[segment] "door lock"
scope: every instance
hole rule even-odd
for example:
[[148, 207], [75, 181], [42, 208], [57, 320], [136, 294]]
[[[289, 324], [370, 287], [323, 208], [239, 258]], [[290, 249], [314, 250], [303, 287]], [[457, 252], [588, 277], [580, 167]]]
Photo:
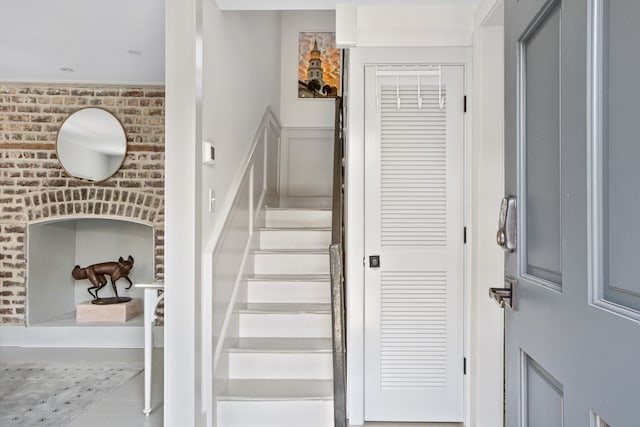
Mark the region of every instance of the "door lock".
[[373, 256], [369, 256], [369, 264], [370, 268], [379, 268], [380, 266], [380, 256], [378, 255], [371, 255]]
[[497, 302], [501, 308], [507, 307], [513, 310], [515, 309], [515, 291], [516, 279], [509, 276], [505, 276], [504, 281], [505, 287], [501, 288], [497, 288], [497, 287], [489, 289], [489, 296]]

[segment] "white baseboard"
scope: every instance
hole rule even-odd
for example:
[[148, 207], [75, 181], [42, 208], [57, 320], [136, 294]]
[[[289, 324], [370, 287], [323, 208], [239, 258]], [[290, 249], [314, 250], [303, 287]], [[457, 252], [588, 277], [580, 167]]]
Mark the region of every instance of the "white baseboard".
[[[0, 346], [29, 347], [64, 347], [87, 348], [144, 348], [144, 328], [139, 326], [11, 326], [0, 326]], [[163, 345], [163, 334], [158, 331], [154, 331], [154, 335], [156, 346]]]

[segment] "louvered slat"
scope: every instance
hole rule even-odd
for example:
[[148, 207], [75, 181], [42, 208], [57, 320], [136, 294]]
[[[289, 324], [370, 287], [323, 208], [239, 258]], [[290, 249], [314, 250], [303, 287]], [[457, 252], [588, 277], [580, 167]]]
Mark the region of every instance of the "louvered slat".
[[447, 334], [446, 273], [441, 271], [421, 272], [382, 272], [381, 285], [380, 388], [388, 390], [414, 388], [438, 388], [446, 386], [447, 376]]
[[[381, 246], [412, 246], [441, 247], [446, 246], [447, 235], [446, 230], [446, 109], [440, 109], [438, 104], [439, 96], [437, 86], [421, 86], [422, 109], [419, 109], [417, 92], [414, 85], [400, 88], [400, 110], [397, 103], [397, 87], [393, 85], [382, 85], [380, 90], [381, 182]], [[425, 207], [416, 211], [417, 205]], [[443, 88], [442, 95], [446, 94], [447, 89]]]

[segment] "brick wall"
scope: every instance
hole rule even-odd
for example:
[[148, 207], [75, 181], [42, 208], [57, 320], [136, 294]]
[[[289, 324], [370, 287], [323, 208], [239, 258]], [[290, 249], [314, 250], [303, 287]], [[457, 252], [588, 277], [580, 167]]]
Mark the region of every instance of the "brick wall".
[[[72, 216], [79, 217], [116, 217], [152, 225], [155, 233], [155, 274], [158, 281], [163, 278], [164, 244], [164, 87], [106, 87], [55, 85], [0, 84], [0, 324], [24, 324], [26, 289], [25, 233], [29, 222]], [[55, 145], [58, 127], [71, 112], [90, 106], [101, 107], [115, 114], [121, 121], [127, 134], [128, 152], [122, 167], [114, 176], [103, 182], [92, 184], [68, 176], [57, 160]]]

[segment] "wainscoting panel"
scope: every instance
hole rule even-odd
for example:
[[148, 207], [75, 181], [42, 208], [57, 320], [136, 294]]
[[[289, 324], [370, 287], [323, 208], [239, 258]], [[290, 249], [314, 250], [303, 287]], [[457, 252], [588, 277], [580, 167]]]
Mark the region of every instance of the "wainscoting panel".
[[296, 199], [307, 200], [311, 199], [324, 200], [330, 200], [332, 188], [333, 136], [333, 128], [286, 128], [282, 130], [280, 184], [280, 198], [290, 200]]

